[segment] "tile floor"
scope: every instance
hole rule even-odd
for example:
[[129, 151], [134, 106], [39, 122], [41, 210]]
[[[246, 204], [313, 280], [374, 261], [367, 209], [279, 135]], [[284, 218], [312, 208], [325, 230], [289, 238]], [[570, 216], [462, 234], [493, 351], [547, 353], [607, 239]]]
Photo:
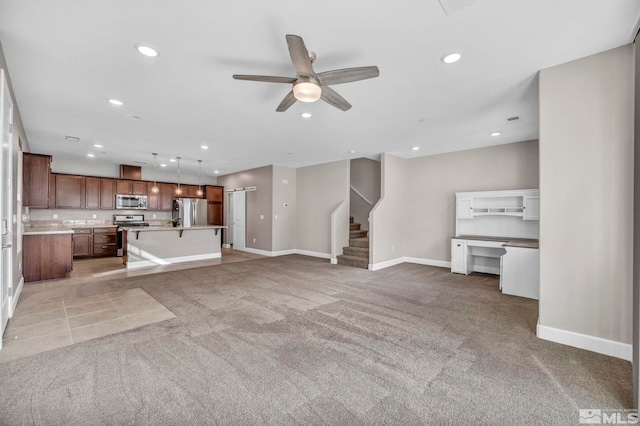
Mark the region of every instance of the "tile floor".
[[174, 314], [150, 295], [140, 288], [80, 296], [88, 286], [100, 286], [100, 282], [123, 278], [205, 266], [239, 262], [264, 257], [259, 255], [222, 248], [222, 258], [217, 259], [142, 268], [129, 271], [122, 265], [122, 259], [116, 257], [74, 260], [74, 269], [66, 279], [43, 281], [25, 284], [15, 312], [8, 325], [3, 336], [3, 347], [0, 351], [0, 363], [115, 333], [174, 318]]

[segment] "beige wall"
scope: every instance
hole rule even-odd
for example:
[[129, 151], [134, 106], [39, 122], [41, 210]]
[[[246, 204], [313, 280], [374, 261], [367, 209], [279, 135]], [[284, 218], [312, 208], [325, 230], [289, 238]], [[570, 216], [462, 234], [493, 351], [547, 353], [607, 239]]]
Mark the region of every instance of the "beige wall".
[[455, 192], [538, 188], [538, 142], [534, 140], [437, 155], [426, 156], [407, 160], [407, 197], [406, 218], [410, 231], [407, 235], [405, 256], [417, 258], [449, 262], [451, 257], [450, 248], [450, 238], [455, 236]]
[[[330, 257], [331, 251], [331, 231], [330, 220], [332, 212], [345, 199], [348, 204], [349, 182], [349, 159], [296, 169], [296, 197], [297, 201], [296, 212], [296, 249], [324, 254]], [[348, 205], [339, 219], [339, 223], [344, 222], [345, 228], [340, 234], [342, 244], [348, 240]]]
[[296, 249], [296, 244], [296, 169], [294, 168], [279, 166], [273, 166], [273, 242], [272, 251], [276, 252]]
[[361, 229], [369, 229], [369, 224], [368, 220], [370, 211], [380, 198], [381, 180], [380, 176], [381, 170], [381, 166], [380, 162], [366, 158], [352, 159], [350, 165], [350, 184], [373, 203], [369, 204], [353, 191], [350, 191], [350, 214], [354, 217], [354, 221], [361, 224]]
[[408, 191], [407, 160], [402, 159], [386, 153], [382, 155], [381, 168], [381, 197], [371, 213], [370, 246], [370, 262], [375, 265], [383, 262], [387, 262], [404, 257], [406, 240], [409, 234], [407, 224]]
[[540, 325], [623, 343], [631, 344], [631, 304], [633, 168], [633, 79], [633, 45], [627, 45], [619, 48], [540, 71], [540, 190], [541, 194], [540, 247]]
[[[255, 186], [258, 190], [246, 192], [246, 247], [251, 248], [268, 251], [272, 250], [273, 175], [273, 166], [263, 167], [218, 177], [217, 181], [219, 185], [224, 186], [225, 190]], [[228, 214], [225, 214], [225, 224], [227, 224]], [[254, 237], [256, 240], [255, 244], [253, 241]], [[225, 198], [225, 203], [229, 200]]]

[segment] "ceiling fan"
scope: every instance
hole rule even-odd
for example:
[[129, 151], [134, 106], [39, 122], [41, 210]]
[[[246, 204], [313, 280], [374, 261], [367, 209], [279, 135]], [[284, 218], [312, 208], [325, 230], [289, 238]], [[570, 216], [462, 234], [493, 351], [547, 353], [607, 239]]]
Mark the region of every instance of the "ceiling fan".
[[328, 85], [347, 83], [372, 78], [379, 76], [379, 69], [375, 66], [360, 67], [341, 69], [317, 73], [313, 71], [312, 64], [316, 57], [315, 53], [308, 51], [302, 38], [296, 35], [286, 35], [288, 47], [292, 62], [297, 74], [295, 78], [271, 76], [249, 75], [233, 75], [233, 79], [280, 83], [289, 83], [293, 85], [292, 89], [285, 97], [277, 108], [277, 112], [284, 112], [297, 101], [306, 102], [313, 102], [321, 99], [331, 105], [343, 111], [349, 110], [353, 106]]

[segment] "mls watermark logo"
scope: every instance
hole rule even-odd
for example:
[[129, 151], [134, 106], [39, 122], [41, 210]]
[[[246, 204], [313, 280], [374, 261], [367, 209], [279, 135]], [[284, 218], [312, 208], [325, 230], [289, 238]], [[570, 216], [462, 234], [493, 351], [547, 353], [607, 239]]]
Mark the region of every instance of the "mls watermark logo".
[[623, 409], [617, 410], [591, 409], [579, 409], [579, 424], [596, 424], [600, 425], [613, 424], [621, 424], [630, 425], [639, 424], [638, 412], [635, 410], [627, 410]]

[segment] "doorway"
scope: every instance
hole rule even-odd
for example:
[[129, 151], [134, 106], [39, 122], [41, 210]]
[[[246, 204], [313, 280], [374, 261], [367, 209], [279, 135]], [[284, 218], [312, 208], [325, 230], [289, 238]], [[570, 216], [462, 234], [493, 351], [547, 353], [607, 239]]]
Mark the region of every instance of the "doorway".
[[[0, 131], [2, 146], [0, 153], [0, 164], [2, 169], [0, 173], [0, 225], [1, 243], [0, 266], [0, 336], [4, 333], [12, 307], [11, 293], [12, 289], [12, 273], [13, 251], [12, 246], [13, 230], [12, 211], [13, 207], [12, 200], [13, 145], [12, 136], [13, 105], [9, 92], [4, 70], [0, 70]], [[2, 344], [0, 339], [0, 349]]]

